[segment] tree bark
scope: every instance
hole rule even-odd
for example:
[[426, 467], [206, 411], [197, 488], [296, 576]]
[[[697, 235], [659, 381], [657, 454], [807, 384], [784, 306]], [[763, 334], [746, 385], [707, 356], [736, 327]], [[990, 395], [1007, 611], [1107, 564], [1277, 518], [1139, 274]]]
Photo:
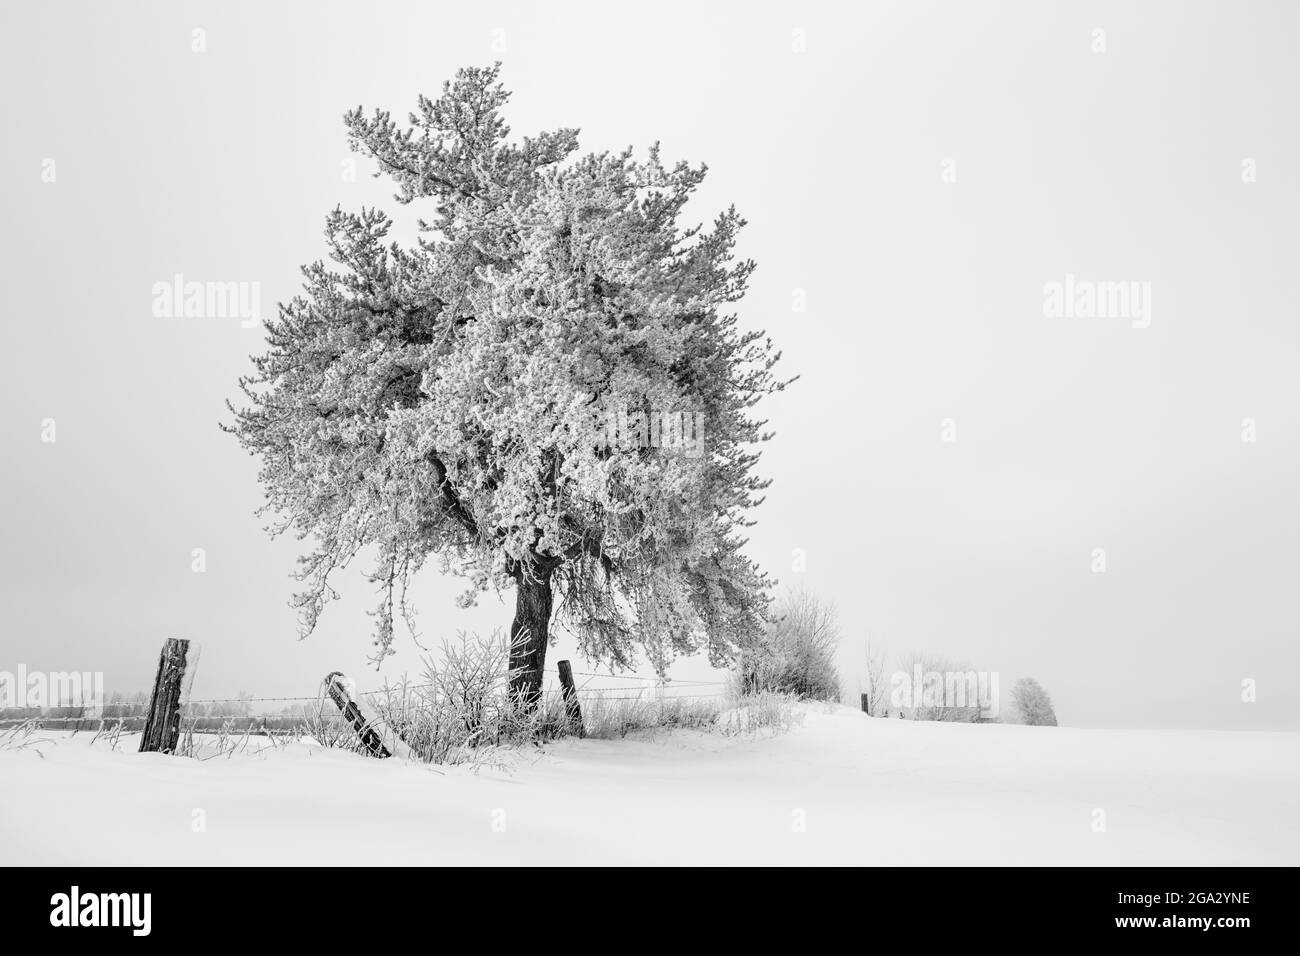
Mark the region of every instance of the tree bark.
[[525, 708], [531, 710], [536, 706], [541, 696], [544, 661], [549, 638], [549, 622], [552, 610], [552, 568], [544, 564], [527, 564], [515, 561], [513, 573], [516, 583], [516, 609], [510, 632], [511, 646], [509, 663], [511, 672], [509, 687], [511, 696]]

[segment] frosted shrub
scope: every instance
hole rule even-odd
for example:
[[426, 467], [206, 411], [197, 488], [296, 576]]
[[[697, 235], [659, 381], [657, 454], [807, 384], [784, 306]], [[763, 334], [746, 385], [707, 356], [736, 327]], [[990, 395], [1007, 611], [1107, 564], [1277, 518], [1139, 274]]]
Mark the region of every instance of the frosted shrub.
[[786, 596], [775, 609], [772, 619], [762, 633], [747, 646], [741, 660], [742, 689], [748, 693], [768, 691], [792, 694], [800, 698], [835, 701], [839, 699], [840, 681], [835, 659], [839, 636], [837, 617], [833, 606], [805, 592], [797, 592]]
[[511, 646], [498, 631], [486, 637], [460, 633], [455, 641], [443, 641], [438, 661], [426, 657], [422, 683], [404, 681], [374, 696], [375, 707], [421, 759], [437, 764], [479, 763], [491, 759], [491, 753], [499, 748], [530, 744], [564, 733], [562, 703], [553, 695], [542, 697], [538, 706], [520, 706], [509, 691]]

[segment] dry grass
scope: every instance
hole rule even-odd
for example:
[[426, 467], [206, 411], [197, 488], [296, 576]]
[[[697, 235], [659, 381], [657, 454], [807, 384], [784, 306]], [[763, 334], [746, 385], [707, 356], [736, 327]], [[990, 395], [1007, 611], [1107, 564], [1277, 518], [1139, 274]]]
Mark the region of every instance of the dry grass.
[[182, 719], [181, 728], [176, 750], [176, 755], [204, 761], [222, 757], [231, 758], [237, 754], [249, 753], [250, 742], [256, 745], [252, 753], [259, 754], [266, 749], [278, 750], [304, 738], [304, 730], [297, 728], [279, 731], [254, 731], [252, 724], [246, 724], [243, 730], [235, 729], [235, 718], [225, 720], [215, 732], [196, 733], [195, 727], [198, 718]]
[[596, 739], [621, 739], [633, 732], [681, 728], [707, 731], [713, 728], [724, 707], [724, 699], [720, 697], [641, 699], [622, 696], [607, 697], [593, 694], [582, 702], [583, 720], [586, 736]]
[[40, 747], [53, 742], [52, 738], [37, 736], [41, 730], [42, 726], [40, 720], [36, 718], [32, 718], [5, 730], [0, 732], [0, 751], [19, 751], [30, 750], [43, 758]]
[[721, 714], [717, 724], [718, 731], [727, 736], [765, 733], [771, 735], [787, 732], [799, 723], [801, 715], [796, 706], [801, 699], [793, 694], [769, 691], [733, 697], [735, 705]]

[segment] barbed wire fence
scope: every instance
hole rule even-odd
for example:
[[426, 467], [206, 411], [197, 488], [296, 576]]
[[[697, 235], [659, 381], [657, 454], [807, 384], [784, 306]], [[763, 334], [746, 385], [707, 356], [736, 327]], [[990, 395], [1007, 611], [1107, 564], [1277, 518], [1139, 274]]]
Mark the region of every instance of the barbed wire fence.
[[[574, 676], [632, 681], [639, 682], [641, 686], [634, 688], [627, 684], [619, 685], [593, 686], [588, 682], [576, 687], [579, 694], [601, 693], [607, 695], [607, 699], [645, 699], [649, 697], [724, 697], [724, 691], [700, 691], [703, 687], [725, 688], [727, 681], [705, 681], [678, 679], [663, 679], [638, 675], [620, 675], [573, 671]], [[323, 690], [314, 696], [300, 696], [209, 698], [189, 699], [186, 706], [215, 704], [293, 703], [316, 702], [328, 699]], [[430, 681], [416, 684], [398, 683], [372, 690], [355, 692], [354, 696], [367, 698], [382, 697], [418, 690], [434, 686]], [[555, 669], [545, 668], [543, 674], [559, 674]], [[691, 693], [673, 693], [677, 688], [688, 689]], [[609, 696], [609, 692], [618, 692], [619, 697]]]
[[[193, 683], [188, 683], [181, 707], [181, 719], [190, 722], [194, 732], [207, 733], [228, 729], [232, 720], [269, 730], [309, 717], [337, 722], [344, 719], [330, 699], [323, 680], [317, 692], [310, 695], [241, 696], [213, 698], [192, 698], [189, 693]], [[726, 697], [727, 682], [670, 678], [648, 675], [572, 671], [573, 676], [586, 678], [575, 690], [583, 701], [662, 701]], [[134, 725], [146, 721], [145, 704], [109, 702], [99, 717], [56, 713], [76, 708], [47, 708], [48, 714], [31, 714], [28, 710], [0, 711], [0, 728], [37, 718], [49, 729], [89, 730], [105, 721]], [[353, 692], [356, 698], [391, 700], [395, 697], [416, 693], [434, 686], [432, 682], [411, 683], [403, 680], [370, 690]], [[256, 713], [257, 705], [279, 705], [278, 712]], [[546, 677], [558, 677], [559, 669], [547, 667], [542, 671]], [[241, 710], [237, 714], [227, 711], [231, 704]], [[592, 681], [620, 681], [624, 683], [596, 683]]]

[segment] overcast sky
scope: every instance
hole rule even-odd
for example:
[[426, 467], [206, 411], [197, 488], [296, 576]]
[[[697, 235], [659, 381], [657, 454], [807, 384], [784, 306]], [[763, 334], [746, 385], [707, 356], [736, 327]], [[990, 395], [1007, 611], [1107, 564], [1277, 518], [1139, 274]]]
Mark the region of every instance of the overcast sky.
[[[712, 173], [692, 212], [701, 220], [733, 201], [750, 222], [740, 251], [760, 264], [741, 316], [772, 334], [799, 382], [764, 408], [776, 433], [761, 467], [775, 481], [752, 532], [751, 554], [787, 586], [805, 586], [839, 606], [844, 672], [852, 691], [867, 638], [892, 656], [931, 651], [1013, 679], [1032, 674], [1052, 693], [1061, 722], [1079, 726], [1300, 727], [1296, 587], [1300, 574], [1300, 341], [1296, 303], [1300, 6], [1281, 3], [657, 3], [618, 10], [610, 4], [28, 3], [0, 7], [4, 307], [0, 570], [0, 669], [101, 670], [110, 689], [147, 688], [164, 637], [187, 637], [203, 644], [194, 696], [312, 694], [326, 671], [344, 670], [368, 686], [370, 587], [356, 569], [310, 641], [298, 642], [289, 598], [295, 541], [271, 542], [261, 530], [256, 466], [217, 425], [263, 335], [238, 319], [154, 316], [154, 283], [185, 280], [258, 283], [263, 313], [299, 291], [298, 265], [323, 256], [322, 219], [330, 208], [380, 204], [411, 232], [420, 208], [399, 206], [361, 158], [351, 182], [341, 114], [359, 104], [405, 114], [461, 66], [503, 61], [515, 134], [576, 125], [584, 151], [663, 143], [664, 158], [708, 162]], [[463, 585], [428, 568], [416, 589], [425, 641], [509, 624], [513, 594], [461, 612], [451, 602]], [[1045, 287], [1121, 281], [1149, 294], [1118, 317], [1053, 317]], [[419, 650], [404, 637], [386, 674], [418, 669]], [[704, 663], [684, 661], [674, 674], [699, 677]], [[1257, 702], [1242, 703], [1245, 679], [1257, 680]], [[206, 572], [192, 571], [194, 548], [206, 553]], [[565, 636], [547, 660], [573, 655]]]

